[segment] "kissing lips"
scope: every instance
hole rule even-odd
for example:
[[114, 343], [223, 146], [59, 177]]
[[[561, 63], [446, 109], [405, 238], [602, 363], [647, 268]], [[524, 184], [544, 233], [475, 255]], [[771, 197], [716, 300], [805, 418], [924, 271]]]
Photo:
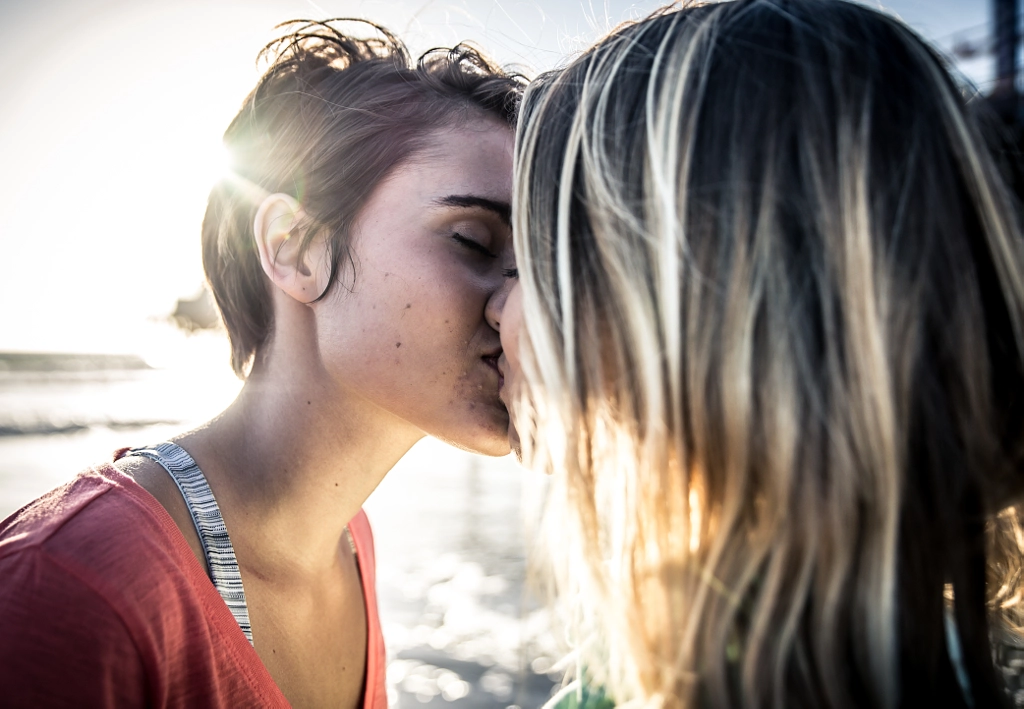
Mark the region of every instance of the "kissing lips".
[[500, 369], [498, 365], [498, 361], [501, 354], [501, 350], [495, 352], [497, 353], [482, 356], [483, 361], [490, 367], [502, 378]]
[[483, 356], [482, 358], [486, 364], [494, 370], [498, 377], [498, 397], [500, 401], [504, 382], [504, 376], [500, 365], [500, 361], [503, 357], [503, 352], [499, 349], [495, 353]]
[[502, 351], [497, 358], [496, 365], [499, 375], [499, 399], [503, 391], [505, 379], [505, 370], [508, 364], [507, 359], [503, 351]]

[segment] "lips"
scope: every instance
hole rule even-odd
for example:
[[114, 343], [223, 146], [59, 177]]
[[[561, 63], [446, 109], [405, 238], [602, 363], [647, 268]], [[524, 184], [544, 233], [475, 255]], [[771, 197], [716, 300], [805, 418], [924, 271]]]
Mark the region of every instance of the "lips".
[[498, 360], [501, 354], [500, 350], [493, 354], [486, 355], [482, 356], [483, 361], [489, 366], [495, 370], [500, 376], [501, 372], [498, 365]]
[[503, 352], [499, 350], [494, 353], [482, 356], [482, 358], [485, 363], [495, 371], [498, 376], [498, 384], [499, 396], [504, 380], [503, 373], [499, 364], [499, 360], [502, 356]]
[[499, 375], [499, 391], [504, 384], [505, 376], [505, 370], [507, 366], [507, 359], [504, 354], [503, 351], [497, 358], [496, 365]]

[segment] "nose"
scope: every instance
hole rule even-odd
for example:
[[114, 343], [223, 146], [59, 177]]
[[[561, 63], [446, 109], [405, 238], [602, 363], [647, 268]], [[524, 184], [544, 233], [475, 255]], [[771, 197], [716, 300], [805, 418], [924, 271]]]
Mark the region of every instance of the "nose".
[[511, 288], [515, 285], [515, 280], [510, 278], [505, 278], [501, 286], [492, 293], [485, 306], [485, 318], [492, 329], [500, 332], [500, 325], [501, 315]]

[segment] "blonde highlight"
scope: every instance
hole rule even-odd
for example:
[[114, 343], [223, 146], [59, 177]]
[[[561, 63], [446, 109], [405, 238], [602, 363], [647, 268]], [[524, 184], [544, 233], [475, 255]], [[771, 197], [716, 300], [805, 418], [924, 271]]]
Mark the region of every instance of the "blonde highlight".
[[[995, 670], [979, 646], [986, 641], [990, 610], [1019, 608], [1021, 527], [1000, 511], [1020, 497], [1020, 424], [1014, 396], [1023, 389], [1024, 260], [1015, 205], [980, 140], [968, 107], [936, 56], [900, 23], [873, 10], [837, 0], [743, 0], [685, 7], [621, 29], [560, 71], [542, 77], [527, 90], [517, 137], [515, 224], [527, 343], [522, 359], [528, 385], [515, 408], [527, 463], [553, 473], [548, 522], [559, 540], [560, 589], [581, 600], [574, 621], [587, 676], [627, 706], [899, 706], [910, 684], [934, 676], [925, 694], [969, 693], [976, 707], [1003, 699]], [[947, 583], [955, 587], [952, 622], [965, 648], [969, 687], [957, 687], [945, 633]]]

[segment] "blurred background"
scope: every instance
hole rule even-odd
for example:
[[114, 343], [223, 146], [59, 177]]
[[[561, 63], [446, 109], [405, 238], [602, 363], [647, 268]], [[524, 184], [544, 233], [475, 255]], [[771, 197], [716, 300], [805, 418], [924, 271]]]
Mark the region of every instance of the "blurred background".
[[[198, 232], [209, 187], [223, 168], [219, 136], [258, 77], [255, 55], [274, 35], [274, 24], [293, 18], [365, 17], [395, 30], [416, 53], [469, 38], [500, 60], [532, 73], [556, 67], [617, 23], [643, 16], [661, 4], [647, 0], [486, 0], [395, 2], [335, 0], [0, 0], [0, 303], [0, 518], [122, 446], [150, 443], [210, 418], [230, 402], [241, 385], [229, 370], [227, 345], [204, 296]], [[558, 676], [558, 652], [545, 611], [525, 583], [528, 533], [544, 482], [507, 459], [484, 459], [426, 440], [403, 459], [366, 504], [377, 536], [381, 606], [389, 652], [388, 680], [392, 706], [537, 707], [548, 697]], [[883, 5], [936, 44], [964, 77], [996, 102], [1005, 116], [1019, 117], [1019, 0], [892, 0]]]

